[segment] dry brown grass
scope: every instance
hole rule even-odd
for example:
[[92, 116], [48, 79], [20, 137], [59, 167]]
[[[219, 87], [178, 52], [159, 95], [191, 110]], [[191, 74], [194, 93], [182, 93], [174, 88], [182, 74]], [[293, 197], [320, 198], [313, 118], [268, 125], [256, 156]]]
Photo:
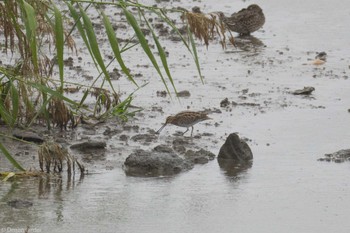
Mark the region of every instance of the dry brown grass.
[[[48, 52], [38, 50], [39, 55], [38, 59], [39, 69], [40, 70], [36, 71], [32, 63], [32, 53], [31, 46], [23, 26], [24, 24], [21, 19], [21, 12], [19, 11], [20, 7], [18, 1], [10, 0], [8, 1], [0, 2], [0, 31], [2, 31], [4, 36], [4, 48], [6, 52], [9, 51], [13, 54], [17, 53], [20, 55], [21, 65], [20, 74], [26, 77], [31, 78], [37, 76], [36, 72], [37, 72], [42, 76], [51, 76], [53, 64], [46, 54]], [[51, 51], [51, 45], [55, 43], [54, 26], [47, 18], [50, 3], [46, 0], [26, 0], [36, 11], [37, 30], [36, 28], [38, 43], [42, 49], [46, 44]], [[72, 37], [65, 31], [66, 41], [67, 47], [72, 51], [76, 51], [75, 43]]]
[[68, 150], [62, 148], [62, 146], [54, 142], [46, 142], [40, 146], [38, 151], [39, 159], [39, 164], [42, 171], [46, 171], [47, 173], [54, 172], [62, 172], [63, 170], [63, 163], [66, 162], [67, 166], [67, 171], [68, 175], [70, 175], [75, 172], [75, 164], [77, 165], [79, 169], [81, 174], [83, 174], [85, 170], [84, 166], [77, 160], [71, 155], [68, 152]]
[[114, 93], [112, 93], [108, 90], [103, 88], [98, 88], [94, 87], [90, 92], [91, 96], [93, 96], [96, 98], [95, 113], [100, 113], [103, 109], [106, 111], [107, 111], [112, 107], [117, 105], [121, 102], [118, 94]]
[[189, 26], [191, 31], [195, 37], [204, 42], [207, 47], [209, 46], [210, 40], [212, 40], [218, 36], [221, 44], [224, 50], [226, 47], [226, 33], [229, 33], [229, 42], [233, 45], [235, 45], [234, 38], [229, 30], [226, 30], [224, 23], [220, 20], [218, 15], [214, 13], [206, 14], [189, 12], [185, 12], [182, 18], [187, 20]]
[[60, 127], [61, 131], [64, 130], [62, 129], [67, 130], [67, 127], [70, 121], [71, 124], [71, 128], [75, 128], [78, 124], [78, 120], [74, 115], [71, 110], [67, 107], [63, 100], [57, 99], [58, 98], [53, 98], [50, 102], [48, 108], [49, 115], [52, 122], [56, 127]]

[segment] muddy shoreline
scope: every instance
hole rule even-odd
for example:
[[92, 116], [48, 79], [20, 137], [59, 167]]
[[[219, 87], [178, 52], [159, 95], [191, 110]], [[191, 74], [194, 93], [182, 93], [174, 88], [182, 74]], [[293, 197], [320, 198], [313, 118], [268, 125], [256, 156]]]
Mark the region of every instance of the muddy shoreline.
[[[94, 150], [69, 149], [83, 161], [90, 174], [81, 179], [77, 176], [69, 180], [65, 174], [56, 178], [29, 178], [0, 184], [0, 208], [8, 214], [0, 216], [1, 227], [13, 227], [14, 220], [20, 228], [28, 226], [47, 232], [76, 232], [83, 228], [88, 232], [136, 232], [141, 230], [145, 232], [218, 232], [229, 232], [233, 230], [243, 232], [336, 232], [347, 233], [350, 226], [348, 222], [350, 193], [348, 182], [349, 162], [338, 163], [317, 161], [323, 156], [349, 147], [350, 92], [349, 87], [350, 68], [348, 23], [350, 3], [346, 1], [305, 1], [256, 1], [263, 9], [267, 18], [265, 26], [249, 38], [237, 38], [237, 47], [229, 46], [223, 51], [219, 42], [214, 40], [208, 48], [197, 40], [198, 52], [205, 83], [200, 81], [190, 54], [175, 40], [170, 40], [170, 33], [160, 38], [169, 55], [168, 59], [178, 91], [186, 94], [178, 98], [170, 98], [161, 82], [145, 57], [140, 56], [140, 48], [135, 48], [125, 55], [125, 60], [129, 63], [140, 84], [149, 83], [136, 92], [133, 105], [144, 109], [125, 124], [115, 119], [93, 126], [81, 125], [76, 129], [61, 133], [58, 128], [50, 132], [41, 126], [32, 128], [44, 139], [54, 139], [66, 147], [91, 140], [105, 143], [105, 148]], [[247, 142], [255, 156], [252, 163], [242, 167], [228, 166], [225, 170], [216, 159], [187, 171], [170, 177], [127, 177], [123, 168], [124, 160], [136, 149], [149, 150], [160, 145], [172, 146], [174, 141], [181, 140], [186, 149], [198, 150], [204, 149], [216, 155], [230, 133], [236, 133]], [[212, 120], [196, 124], [193, 137], [179, 135], [183, 128], [168, 126], [158, 135], [153, 134], [161, 127], [167, 117], [183, 110], [210, 111]], [[36, 146], [21, 144], [6, 138], [1, 138], [2, 142], [25, 167], [38, 168], [37, 150]], [[87, 52], [83, 50], [79, 55], [82, 59], [73, 56], [73, 67], [82, 67], [67, 71], [73, 82], [88, 84], [97, 75], [86, 58]], [[219, 5], [212, 1], [196, 2], [182, 0], [170, 2], [175, 6], [180, 5], [189, 9], [196, 5], [206, 12], [212, 9], [230, 12], [247, 6], [251, 1], [225, 1]], [[125, 77], [116, 75], [113, 84], [126, 95], [135, 89]], [[33, 204], [19, 210], [6, 204], [13, 199], [25, 200]], [[316, 65], [312, 63], [319, 52], [327, 52], [327, 60], [324, 64]], [[0, 170], [12, 169], [2, 155], [0, 161]], [[107, 57], [111, 55], [110, 47], [102, 45], [103, 54]], [[305, 87], [315, 88], [310, 93], [298, 95]], [[0, 128], [2, 132], [12, 133], [10, 129]], [[126, 32], [122, 27], [118, 33], [124, 36]], [[170, 3], [160, 1], [159, 7]], [[126, 22], [121, 20], [118, 25]]]

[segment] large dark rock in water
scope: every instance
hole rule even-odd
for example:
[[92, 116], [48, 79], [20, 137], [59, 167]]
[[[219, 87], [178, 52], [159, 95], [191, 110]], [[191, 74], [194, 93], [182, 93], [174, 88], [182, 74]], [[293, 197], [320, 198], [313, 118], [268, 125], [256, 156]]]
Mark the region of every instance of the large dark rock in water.
[[169, 147], [162, 145], [156, 147], [151, 151], [147, 151], [140, 149], [137, 150], [128, 156], [124, 163], [124, 169], [126, 174], [132, 176], [140, 176], [144, 177], [155, 176], [168, 176], [176, 174], [185, 171], [189, 170], [193, 168], [193, 164], [185, 160], [179, 156]]
[[251, 150], [247, 143], [241, 139], [240, 139], [238, 135], [234, 133], [231, 133], [227, 138], [225, 142], [222, 147], [221, 147], [219, 152], [218, 159], [228, 159], [233, 160], [239, 162], [247, 162], [252, 160], [253, 159], [253, 155]]
[[350, 161], [350, 149], [343, 149], [330, 154], [325, 154], [325, 157], [323, 158], [317, 159], [320, 161], [331, 161], [339, 163], [347, 161]]

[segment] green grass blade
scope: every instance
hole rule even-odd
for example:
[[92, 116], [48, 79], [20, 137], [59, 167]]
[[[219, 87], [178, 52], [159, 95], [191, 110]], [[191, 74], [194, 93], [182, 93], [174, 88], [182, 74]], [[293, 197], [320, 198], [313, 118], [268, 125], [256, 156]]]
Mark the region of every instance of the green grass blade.
[[58, 91], [53, 90], [50, 88], [44, 85], [37, 83], [32, 82], [28, 82], [28, 85], [30, 85], [38, 90], [42, 92], [47, 92], [45, 93], [52, 95], [50, 96], [57, 97], [59, 99], [64, 101], [73, 105], [77, 105], [77, 103], [70, 99], [64, 96]]
[[98, 42], [97, 41], [96, 36], [94, 32], [92, 23], [90, 19], [87, 15], [85, 11], [83, 10], [81, 6], [80, 7], [80, 12], [82, 16], [87, 37], [88, 38], [91, 49], [92, 52], [96, 60], [96, 61], [104, 74], [106, 79], [109, 83], [114, 93], [116, 93], [110, 79], [109, 73], [108, 73], [101, 54], [99, 48]]
[[84, 93], [83, 97], [82, 97], [80, 102], [78, 106], [79, 109], [81, 106], [82, 106], [86, 99], [89, 93], [89, 92], [87, 89]]
[[165, 71], [168, 77], [169, 81], [170, 81], [175, 92], [176, 94], [177, 92], [177, 91], [171, 74], [169, 68], [166, 56], [166, 54], [157, 37], [153, 29], [146, 18], [142, 11], [140, 11], [146, 23], [152, 34], [154, 42], [156, 43], [157, 49], [163, 65]]
[[16, 168], [22, 171], [26, 171], [25, 170], [11, 155], [8, 151], [3, 145], [0, 141], [0, 151], [2, 151], [2, 152], [11, 164]]
[[71, 4], [67, 2], [65, 2], [67, 5], [74, 20], [75, 20], [75, 24], [80, 34], [80, 35], [84, 42], [87, 47], [87, 48], [96, 67], [97, 67], [97, 64], [94, 57], [88, 40], [83, 26], [80, 20], [80, 18], [81, 18], [79, 14]]
[[154, 10], [151, 11], [155, 13], [163, 19], [161, 20], [164, 20], [167, 24], [168, 25], [174, 30], [181, 39], [183, 43], [190, 53], [192, 54], [192, 51], [186, 40], [182, 35], [175, 25], [174, 24], [171, 19], [169, 19], [167, 15], [166, 15], [164, 11], [161, 10], [160, 13], [158, 11]]
[[192, 48], [194, 60], [202, 83], [204, 83], [203, 80], [203, 78], [201, 72], [199, 61], [196, 48], [195, 42], [192, 34], [190, 30], [189, 25], [187, 28], [189, 37], [190, 39], [190, 41]]
[[13, 119], [10, 113], [8, 112], [3, 104], [3, 103], [0, 102], [0, 115], [1, 119], [3, 119], [5, 121], [6, 125], [11, 125], [11, 124], [13, 121]]
[[128, 11], [124, 6], [123, 9], [125, 15], [128, 22], [133, 28], [134, 31], [144, 51], [149, 58], [153, 65], [156, 70], [161, 78], [162, 81], [168, 93], [170, 94], [170, 92], [163, 76], [161, 72], [158, 64], [153, 54], [152, 53], [150, 48], [145, 37], [140, 28], [136, 20], [130, 11]]
[[60, 10], [54, 5], [55, 25], [54, 29], [55, 31], [55, 37], [57, 56], [57, 60], [59, 69], [60, 85], [60, 90], [61, 94], [63, 92], [64, 80], [64, 63], [63, 59], [64, 45], [64, 33], [63, 29], [62, 16]]
[[136, 86], [138, 86], [137, 84], [131, 75], [128, 68], [126, 66], [121, 56], [121, 52], [119, 47], [119, 43], [117, 39], [116, 35], [110, 22], [110, 21], [106, 15], [102, 11], [103, 20], [107, 34], [109, 41], [115, 56], [122, 70], [127, 76], [129, 80], [133, 82]]
[[11, 92], [12, 110], [12, 121], [11, 126], [12, 126], [16, 123], [19, 109], [19, 96], [16, 85], [15, 87], [12, 81], [11, 83]]
[[34, 68], [35, 73], [38, 73], [39, 69], [38, 64], [37, 45], [36, 36], [36, 32], [37, 24], [35, 11], [33, 7], [29, 4], [26, 1], [22, 0], [22, 5], [25, 12], [25, 16], [24, 21], [26, 30], [27, 38], [29, 41], [30, 46], [31, 50], [31, 58]]
[[27, 127], [31, 127], [31, 126], [36, 120], [40, 115], [41, 114], [43, 114], [47, 123], [48, 129], [49, 131], [51, 128], [51, 120], [49, 116], [49, 113], [46, 107], [49, 102], [50, 102], [51, 98], [47, 98], [47, 94], [46, 97], [39, 109], [37, 110], [35, 115], [34, 115], [29, 123], [28, 125], [27, 123]]

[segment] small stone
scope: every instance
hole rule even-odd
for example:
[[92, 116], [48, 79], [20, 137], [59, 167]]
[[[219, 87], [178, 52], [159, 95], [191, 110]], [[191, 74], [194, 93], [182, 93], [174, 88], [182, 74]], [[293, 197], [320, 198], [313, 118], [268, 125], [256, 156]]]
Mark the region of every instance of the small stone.
[[227, 99], [229, 98], [226, 98], [220, 102], [220, 107], [228, 107], [230, 104], [229, 100]]
[[33, 203], [29, 201], [25, 200], [16, 199], [14, 200], [8, 201], [7, 204], [12, 207], [18, 209], [23, 208], [27, 208], [33, 206]]
[[296, 91], [292, 92], [292, 94], [297, 95], [309, 95], [316, 89], [313, 87], [303, 87], [305, 88], [298, 90], [294, 90]]
[[13, 136], [19, 139], [26, 141], [38, 143], [43, 143], [44, 141], [44, 139], [37, 134], [33, 132], [27, 131], [21, 132], [23, 131], [16, 130], [13, 132]]
[[72, 149], [83, 150], [100, 149], [105, 149], [106, 145], [106, 142], [102, 141], [86, 141], [88, 142], [79, 143], [75, 144], [70, 147]]
[[181, 91], [177, 93], [177, 97], [190, 97], [191, 95], [189, 91], [185, 90], [183, 91]]

